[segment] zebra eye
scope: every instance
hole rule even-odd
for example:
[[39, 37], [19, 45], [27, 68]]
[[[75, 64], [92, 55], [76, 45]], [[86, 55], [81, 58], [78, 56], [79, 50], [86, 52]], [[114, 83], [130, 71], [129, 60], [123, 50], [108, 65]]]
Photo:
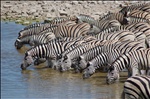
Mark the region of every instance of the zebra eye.
[[67, 63], [66, 60], [65, 63]]
[[111, 73], [112, 76], [114, 73]]

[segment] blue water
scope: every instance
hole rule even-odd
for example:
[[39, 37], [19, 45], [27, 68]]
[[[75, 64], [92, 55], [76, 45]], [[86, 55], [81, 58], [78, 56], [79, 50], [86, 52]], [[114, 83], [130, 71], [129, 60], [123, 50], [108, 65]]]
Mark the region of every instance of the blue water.
[[23, 71], [20, 69], [20, 65], [23, 60], [24, 56], [24, 52], [29, 48], [25, 46], [20, 50], [16, 50], [15, 46], [14, 48], [14, 43], [18, 35], [18, 32], [25, 27], [25, 26], [18, 24], [13, 23], [15, 22], [1, 22], [1, 99], [54, 99], [121, 99], [118, 97], [120, 97], [122, 90], [123, 86], [123, 82], [121, 82], [111, 85], [106, 85], [105, 81], [106, 73], [99, 73], [95, 74], [89, 79], [83, 80], [82, 78], [82, 74], [75, 74], [71, 72], [60, 73], [60, 72], [53, 70], [49, 68], [44, 68], [42, 67], [46, 64], [43, 64], [39, 66], [30, 66], [27, 70]]

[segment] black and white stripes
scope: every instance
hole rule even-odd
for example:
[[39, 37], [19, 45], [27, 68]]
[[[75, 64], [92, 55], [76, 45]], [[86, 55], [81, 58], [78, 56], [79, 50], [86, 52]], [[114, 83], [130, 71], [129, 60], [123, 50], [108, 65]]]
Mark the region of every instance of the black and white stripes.
[[149, 99], [150, 97], [150, 76], [134, 76], [129, 78], [125, 81], [124, 86], [124, 87], [122, 95], [122, 99]]

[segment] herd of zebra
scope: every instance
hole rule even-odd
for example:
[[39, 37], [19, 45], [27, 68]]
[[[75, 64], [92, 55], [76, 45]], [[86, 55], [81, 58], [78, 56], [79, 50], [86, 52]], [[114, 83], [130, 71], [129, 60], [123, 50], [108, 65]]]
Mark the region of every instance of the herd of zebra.
[[21, 65], [21, 69], [24, 70], [32, 64], [37, 65], [46, 61], [48, 67], [58, 70], [62, 72], [70, 70], [73, 70], [77, 73], [83, 73], [83, 78], [88, 78], [98, 71], [102, 69], [103, 71], [108, 72], [106, 79], [107, 84], [113, 83], [119, 79], [119, 73], [124, 70], [127, 70], [128, 74], [128, 78], [124, 85], [124, 90], [122, 96], [127, 99], [150, 99], [150, 3], [143, 3], [141, 4], [136, 4], [122, 7], [120, 11], [115, 13], [109, 12], [98, 19], [95, 19], [89, 15], [81, 14], [73, 16], [63, 17], [57, 17], [46, 23], [37, 23], [30, 25], [26, 27], [18, 33], [18, 37], [15, 42], [15, 48], [20, 49], [24, 44], [28, 44], [32, 47], [25, 52], [25, 56], [23, 61]]

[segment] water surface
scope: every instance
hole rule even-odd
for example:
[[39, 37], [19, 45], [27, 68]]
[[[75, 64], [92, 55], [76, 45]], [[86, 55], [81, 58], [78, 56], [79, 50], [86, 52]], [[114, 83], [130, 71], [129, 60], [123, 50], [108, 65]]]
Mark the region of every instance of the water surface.
[[13, 23], [15, 22], [1, 22], [1, 98], [4, 99], [57, 99], [120, 99], [120, 97], [125, 79], [126, 79], [126, 76], [122, 77], [119, 82], [116, 83], [111, 85], [107, 85], [105, 82], [106, 73], [97, 73], [93, 75], [90, 79], [82, 79], [82, 74], [75, 74], [70, 71], [70, 72], [61, 73], [55, 70], [53, 70], [49, 68], [44, 68], [45, 64], [41, 64], [40, 66], [30, 66], [27, 70], [23, 71], [20, 69], [20, 65], [24, 57], [24, 53], [28, 48], [29, 47], [25, 46], [20, 50], [16, 50], [15, 46], [14, 48], [14, 43], [18, 35], [18, 32], [25, 27], [25, 26], [18, 24]]

